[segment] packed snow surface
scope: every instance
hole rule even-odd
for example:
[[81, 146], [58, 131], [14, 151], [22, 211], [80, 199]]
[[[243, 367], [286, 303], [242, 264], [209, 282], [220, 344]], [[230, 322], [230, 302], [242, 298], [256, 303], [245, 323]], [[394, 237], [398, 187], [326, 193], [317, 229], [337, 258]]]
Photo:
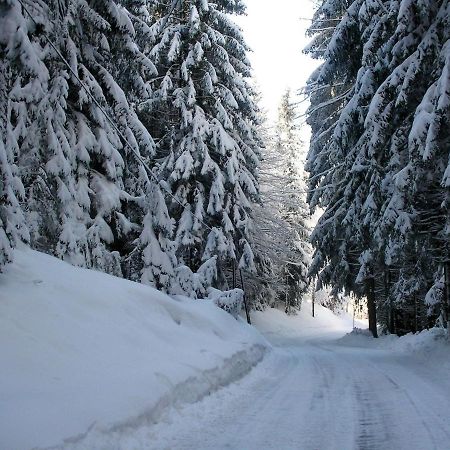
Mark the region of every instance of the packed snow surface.
[[[173, 300], [149, 288], [97, 273], [73, 268], [44, 255], [28, 251], [18, 253], [17, 262], [0, 279], [0, 341], [2, 368], [0, 375], [0, 449], [7, 450], [51, 447], [66, 450], [214, 450], [448, 450], [450, 439], [450, 347], [443, 331], [433, 330], [400, 338], [388, 336], [375, 340], [362, 330], [352, 331], [353, 322], [347, 315], [338, 316], [317, 305], [315, 318], [311, 317], [311, 304], [306, 301], [299, 315], [288, 317], [277, 309], [252, 313], [253, 324], [273, 346], [267, 353], [267, 341], [256, 332], [206, 301]], [[356, 326], [361, 328], [367, 325], [357, 322]]]
[[[194, 404], [172, 411], [156, 426], [138, 428], [127, 434], [135, 449], [210, 450], [391, 450], [448, 450], [450, 439], [449, 403], [450, 399], [449, 357], [450, 349], [441, 332], [433, 331], [399, 338], [387, 336], [376, 341], [365, 333], [350, 333], [352, 322], [347, 316], [338, 317], [322, 307], [316, 307], [316, 318], [310, 316], [310, 304], [306, 303], [300, 315], [287, 318], [281, 311], [273, 310], [253, 314], [254, 323], [276, 347], [247, 377]], [[107, 449], [103, 441], [93, 436], [85, 444], [88, 449]], [[127, 448], [116, 444], [126, 437], [122, 433], [110, 441], [110, 448]], [[69, 446], [69, 450], [83, 450], [81, 446]]]
[[[72, 443], [80, 442], [79, 448], [90, 450], [83, 437], [86, 433], [103, 437], [141, 425], [148, 425], [158, 420], [165, 410], [198, 400], [209, 393], [240, 378], [261, 360], [269, 344], [255, 330], [215, 306], [212, 301], [195, 301], [183, 298], [172, 299], [149, 287], [92, 271], [75, 268], [50, 256], [28, 250], [15, 252], [15, 261], [0, 278], [0, 450], [23, 450], [53, 446], [60, 447], [65, 439], [70, 438]], [[132, 450], [133, 444], [106, 444], [104, 440], [99, 448]]]

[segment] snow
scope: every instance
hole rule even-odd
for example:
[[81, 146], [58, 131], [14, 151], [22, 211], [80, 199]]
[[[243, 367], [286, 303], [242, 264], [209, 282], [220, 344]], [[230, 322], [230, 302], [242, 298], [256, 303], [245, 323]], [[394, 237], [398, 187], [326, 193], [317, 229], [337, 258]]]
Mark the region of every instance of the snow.
[[[111, 448], [125, 448], [116, 445], [120, 442], [133, 443], [135, 449], [225, 450], [230, 449], [261, 450], [318, 450], [379, 450], [392, 449], [401, 450], [448, 449], [450, 422], [448, 418], [448, 403], [450, 395], [448, 344], [439, 339], [443, 348], [432, 359], [418, 358], [417, 351], [427, 340], [430, 344], [441, 332], [433, 331], [412, 337], [372, 339], [366, 334], [348, 333], [352, 326], [352, 319], [344, 313], [340, 318], [324, 308], [316, 305], [316, 318], [311, 317], [311, 303], [305, 303], [299, 315], [288, 317], [281, 311], [273, 309], [252, 314], [253, 322], [274, 345], [274, 350], [246, 377], [195, 404], [171, 411], [154, 427], [142, 427], [108, 442]], [[102, 449], [98, 441], [89, 441], [89, 449]], [[81, 450], [81, 447], [70, 447], [66, 450]]]
[[[446, 338], [446, 330], [442, 328], [435, 328], [416, 333], [409, 333], [403, 336], [399, 337], [395, 335], [381, 335], [377, 340], [371, 339], [371, 331], [364, 329], [355, 328], [352, 332], [339, 339], [339, 343], [348, 346], [370, 347], [370, 348], [390, 350], [397, 353], [410, 354], [414, 354], [416, 357], [425, 356], [429, 359], [433, 358], [438, 359], [437, 356], [443, 351], [448, 352], [448, 342]], [[445, 359], [438, 362], [441, 365], [446, 362]], [[448, 364], [450, 370], [450, 361], [446, 357]]]
[[[326, 340], [331, 340], [340, 338], [347, 333], [351, 333], [353, 324], [352, 319], [348, 314], [344, 313], [340, 316], [318, 304], [314, 305], [315, 317], [312, 317], [312, 305], [309, 299], [303, 302], [301, 310], [295, 315], [288, 316], [281, 310], [272, 308], [262, 312], [252, 312], [252, 320], [257, 329], [271, 341], [279, 345], [285, 345], [291, 343], [307, 342], [315, 339]], [[355, 325], [361, 327], [366, 326], [366, 322], [357, 320]]]
[[[52, 257], [34, 251], [22, 249], [15, 252], [15, 261], [0, 277], [0, 359], [2, 366], [0, 373], [0, 449], [19, 450], [62, 445], [63, 440], [70, 438], [73, 446], [86, 435], [107, 436], [113, 431], [155, 422], [166, 409], [195, 401], [241, 377], [260, 361], [269, 345], [255, 330], [216, 307], [211, 301], [195, 301], [180, 297], [175, 300], [149, 287], [93, 271], [73, 267]], [[106, 445], [99, 448], [134, 448], [130, 445], [115, 447]], [[93, 448], [81, 443], [79, 448]]]
[[450, 395], [450, 370], [449, 345], [443, 330], [435, 329], [401, 337], [383, 336], [374, 340], [366, 330], [367, 322], [355, 321], [356, 328], [352, 333], [353, 319], [346, 313], [337, 315], [317, 304], [313, 319], [311, 301], [305, 301], [300, 312], [292, 317], [277, 309], [252, 313], [253, 324], [259, 332], [214, 306], [211, 300], [172, 299], [151, 288], [96, 272], [72, 267], [52, 257], [28, 250], [16, 251], [15, 261], [0, 278], [0, 448], [9, 450], [36, 449], [52, 446], [52, 450], [223, 450], [228, 449], [263, 450], [360, 450], [386, 450], [447, 450], [450, 433], [448, 406]]

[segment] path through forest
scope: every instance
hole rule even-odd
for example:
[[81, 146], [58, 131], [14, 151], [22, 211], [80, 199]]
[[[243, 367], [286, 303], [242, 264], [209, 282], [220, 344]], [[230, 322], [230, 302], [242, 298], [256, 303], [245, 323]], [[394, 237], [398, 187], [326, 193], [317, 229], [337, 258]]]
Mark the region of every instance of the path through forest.
[[338, 335], [316, 329], [314, 333], [285, 333], [281, 330], [265, 330], [265, 334], [276, 348], [253, 372], [238, 383], [213, 394], [197, 404], [187, 406], [170, 414], [164, 422], [145, 432], [148, 448], [160, 449], [209, 450], [213, 449], [254, 450], [272, 449], [327, 450], [389, 450], [445, 450], [450, 448], [450, 381], [445, 375], [414, 356], [367, 346], [350, 346], [335, 340]]

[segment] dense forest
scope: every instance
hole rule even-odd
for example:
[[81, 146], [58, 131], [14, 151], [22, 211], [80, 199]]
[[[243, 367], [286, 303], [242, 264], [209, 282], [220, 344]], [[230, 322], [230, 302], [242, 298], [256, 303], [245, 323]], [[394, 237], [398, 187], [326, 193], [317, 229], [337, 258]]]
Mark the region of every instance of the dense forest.
[[334, 291], [344, 290], [367, 299], [371, 331], [376, 335], [378, 323], [392, 334], [417, 331], [449, 320], [450, 290], [449, 202], [450, 172], [449, 163], [450, 75], [450, 6], [448, 1], [424, 0], [325, 0], [319, 5], [309, 31], [312, 41], [306, 51], [323, 62], [310, 78], [305, 91], [312, 103], [308, 111], [308, 122], [313, 132], [306, 168], [310, 174], [308, 201], [312, 208], [320, 208], [323, 213], [312, 235], [315, 252], [311, 272], [320, 284], [332, 286]]
[[[301, 182], [300, 170], [294, 167], [300, 142], [293, 142], [295, 113], [288, 93], [282, 104], [276, 135], [269, 138], [251, 81], [251, 69], [241, 31], [230, 18], [245, 11], [241, 0], [227, 0], [214, 3], [203, 1], [106, 0], [102, 1], [66, 0], [43, 1], [15, 0], [0, 3], [0, 107], [1, 113], [0, 150], [0, 269], [13, 260], [13, 248], [21, 242], [81, 267], [91, 268], [151, 285], [168, 293], [200, 298], [210, 294], [212, 286], [226, 292], [247, 283], [251, 306], [261, 308], [281, 299], [287, 308], [299, 306], [302, 293], [308, 288], [308, 254], [300, 250], [309, 244], [304, 220], [308, 214], [305, 203], [296, 204], [295, 184]], [[260, 179], [267, 184], [272, 168], [263, 159], [273, 159], [274, 151], [281, 157], [276, 166], [286, 165], [288, 184], [260, 191]], [[256, 233], [271, 237], [260, 240]], [[261, 164], [267, 170], [260, 177]]]
[[[250, 308], [263, 309], [280, 301], [288, 313], [300, 308], [302, 298], [310, 289], [329, 288], [334, 299], [346, 294], [367, 300], [371, 332], [377, 336], [377, 324], [386, 332], [401, 334], [438, 325], [448, 326], [450, 300], [449, 189], [450, 101], [450, 4], [446, 1], [418, 0], [325, 0], [319, 3], [308, 33], [312, 40], [305, 52], [322, 62], [301, 92], [311, 101], [305, 116], [313, 132], [304, 169], [296, 103], [288, 90], [281, 100], [276, 126], [269, 128], [260, 109], [243, 34], [232, 18], [245, 13], [242, 0], [174, 0], [168, 3], [150, 0], [4, 0], [0, 5], [0, 272], [14, 259], [14, 247], [24, 244], [77, 265], [148, 284], [170, 294], [202, 298], [219, 291], [246, 293]], [[311, 218], [318, 210], [321, 218], [314, 225]]]

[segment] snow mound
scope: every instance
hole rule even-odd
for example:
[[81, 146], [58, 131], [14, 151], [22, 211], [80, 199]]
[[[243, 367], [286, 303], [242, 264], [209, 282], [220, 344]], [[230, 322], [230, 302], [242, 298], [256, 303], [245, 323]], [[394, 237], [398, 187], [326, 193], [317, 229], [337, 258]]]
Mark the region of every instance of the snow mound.
[[427, 353], [428, 351], [435, 350], [439, 347], [447, 345], [446, 336], [446, 331], [442, 328], [432, 328], [434, 329], [427, 330], [417, 333], [410, 333], [401, 337], [391, 336], [391, 339], [388, 339], [388, 336], [382, 338], [382, 342], [386, 342], [385, 346], [394, 350], [406, 352], [416, 352]]
[[17, 250], [14, 262], [0, 278], [0, 359], [2, 366], [0, 373], [0, 449], [21, 450], [61, 445], [62, 441], [80, 442], [92, 433], [102, 433], [158, 420], [166, 408], [189, 402], [194, 402], [213, 391], [241, 377], [262, 359], [268, 344], [255, 330], [221, 310], [210, 301], [197, 301], [179, 297], [173, 299], [150, 287], [93, 271], [73, 267], [53, 257], [30, 250]]
[[377, 339], [373, 339], [371, 332], [369, 330], [356, 328], [338, 341], [340, 344], [350, 346], [366, 347], [368, 346], [381, 349], [385, 349], [403, 353], [407, 353], [426, 354], [432, 351], [435, 352], [449, 345], [446, 339], [446, 331], [441, 328], [435, 328], [416, 333], [410, 333], [400, 337], [393, 335], [382, 335]]

